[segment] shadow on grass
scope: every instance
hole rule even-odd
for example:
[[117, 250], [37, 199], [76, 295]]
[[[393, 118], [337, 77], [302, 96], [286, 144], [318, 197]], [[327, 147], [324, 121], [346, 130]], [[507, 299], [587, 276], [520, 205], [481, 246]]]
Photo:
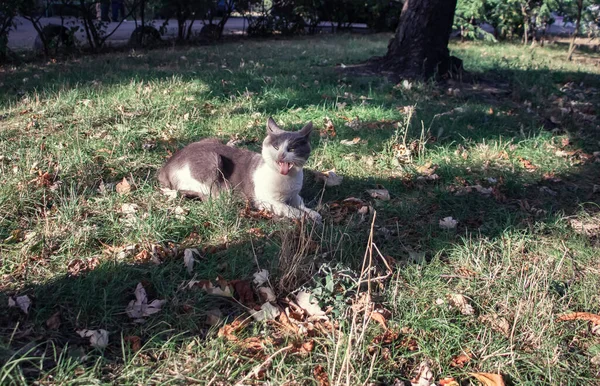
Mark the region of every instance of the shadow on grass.
[[[592, 214], [600, 205], [600, 196], [593, 191], [600, 167], [589, 160], [567, 172], [558, 172], [549, 178], [518, 168], [487, 170], [484, 162], [477, 165], [439, 162], [436, 180], [417, 181], [414, 177], [380, 178], [377, 174], [367, 179], [346, 176], [342, 186], [327, 189], [323, 197], [325, 222], [330, 224], [329, 203], [351, 196], [370, 202], [377, 212], [375, 241], [383, 252], [408, 265], [408, 248], [425, 253], [425, 260], [444, 259], [444, 251], [466, 238], [495, 240], [511, 230], [533, 230], [555, 223], [559, 217], [575, 215], [583, 208]], [[105, 353], [106, 359], [119, 363], [121, 356], [120, 337], [132, 335], [163, 342], [174, 336], [181, 336], [180, 345], [190, 336], [206, 337], [210, 329], [204, 322], [208, 310], [217, 307], [232, 317], [244, 310], [232, 301], [207, 296], [201, 291], [178, 291], [182, 283], [193, 277], [186, 272], [180, 255], [159, 265], [103, 257], [98, 268], [75, 277], [61, 275], [44, 283], [32, 284], [18, 294], [29, 294], [34, 301], [28, 316], [13, 307], [0, 316], [0, 362], [40, 345], [31, 355], [37, 356], [55, 349], [48, 342], [60, 348], [68, 344], [73, 355], [88, 366], [83, 354], [89, 351], [88, 343], [73, 332], [81, 328], [103, 328], [111, 332], [111, 344]], [[269, 70], [258, 69], [249, 75], [238, 70], [218, 70], [204, 74], [193, 66], [207, 65], [214, 59], [201, 57], [202, 53], [175, 51], [164, 57], [125, 57], [118, 59], [118, 67], [110, 57], [99, 56], [94, 63], [76, 61], [48, 67], [37, 80], [34, 68], [23, 71], [0, 87], [2, 105], [6, 108], [24, 95], [32, 97], [34, 92], [44, 95], [71, 90], [81, 91], [81, 99], [94, 90], [93, 81], [101, 78], [104, 87], [127, 84], [133, 81], [167, 81], [176, 75], [185, 81], [205, 83], [207, 89], [194, 95], [198, 101], [208, 96], [226, 101], [234, 94], [237, 99], [247, 91], [261, 96], [254, 109], [275, 116], [295, 108], [317, 107], [325, 104], [335, 106], [337, 95], [321, 95], [337, 90], [340, 82], [351, 84], [354, 95], [369, 95], [369, 104], [389, 107], [413, 104], [418, 93], [394, 89], [379, 78], [354, 79], [308, 59], [303, 76], [320, 78], [320, 86], [297, 87], [292, 79], [294, 69], [266, 80]], [[522, 102], [558, 92], [557, 83], [584, 82], [591, 87], [600, 87], [600, 80], [592, 74], [574, 72], [537, 70], [523, 71], [506, 68], [481, 75], [509, 83], [507, 99], [499, 99], [492, 94], [465, 94], [458, 97], [438, 96], [418, 101], [416, 119], [423, 121], [428, 135], [438, 137], [432, 148], [454, 150], [457, 143], [471, 143], [502, 139], [508, 141], [525, 138], [545, 123], [539, 114], [522, 111]], [[201, 279], [214, 279], [218, 274], [227, 279], [248, 278], [255, 271], [254, 252], [263, 268], [269, 268], [275, 276], [278, 272], [279, 242], [275, 235], [250, 243], [247, 237], [223, 251], [206, 254], [194, 273]], [[333, 117], [337, 130], [336, 140], [358, 136], [369, 143], [346, 149], [333, 140], [327, 146], [339, 146], [338, 157], [353, 153], [358, 157], [379, 153], [394, 134], [393, 124], [377, 129], [354, 130], [344, 124], [354, 116], [345, 112], [363, 103], [349, 99], [347, 108]], [[323, 245], [344, 239], [338, 259], [356, 268], [360, 264], [368, 235], [369, 221], [359, 223], [356, 216], [337, 225], [327, 225], [334, 238]], [[143, 282], [150, 299], [167, 299], [163, 311], [151, 317], [142, 325], [133, 324], [124, 312], [138, 282]], [[153, 167], [146, 165], [120, 174], [98, 163], [95, 171], [82, 174], [115, 179], [131, 175], [142, 180], [153, 173]], [[160, 145], [150, 152], [161, 155], [195, 139], [188, 135]], [[307, 173], [303, 197], [314, 204], [318, 201], [320, 188]], [[364, 190], [383, 185], [392, 195], [388, 202], [372, 200]], [[439, 229], [439, 220], [450, 215], [459, 221], [456, 232]], [[457, 196], [457, 191], [475, 185], [494, 189], [488, 196], [474, 191]], [[38, 376], [37, 361], [21, 364], [25, 375], [33, 379]], [[181, 237], [172, 241], [180, 244], [189, 233], [198, 230], [198, 224], [186, 224], [178, 233]], [[61, 314], [61, 324], [57, 331], [47, 328], [46, 321], [58, 310]], [[140, 155], [146, 151], [141, 140], [133, 144], [131, 154]], [[588, 151], [595, 150], [593, 142], [581, 141], [577, 145]], [[79, 182], [78, 177], [65, 177], [65, 186]], [[6, 304], [9, 293], [1, 291], [0, 301]], [[365, 126], [380, 122], [361, 117]], [[67, 77], [58, 74], [58, 67], [72, 73]], [[56, 364], [44, 361], [44, 373]], [[445, 114], [460, 106], [463, 111]], [[102, 124], [120, 123], [117, 118]], [[491, 105], [496, 111], [492, 115], [487, 112]], [[4, 136], [21, 135], [18, 130]], [[419, 133], [411, 132], [410, 138], [417, 138]], [[266, 220], [252, 220], [261, 226]], [[255, 143], [249, 146], [256, 150], [260, 144]], [[176, 68], [167, 68], [175, 61]]]

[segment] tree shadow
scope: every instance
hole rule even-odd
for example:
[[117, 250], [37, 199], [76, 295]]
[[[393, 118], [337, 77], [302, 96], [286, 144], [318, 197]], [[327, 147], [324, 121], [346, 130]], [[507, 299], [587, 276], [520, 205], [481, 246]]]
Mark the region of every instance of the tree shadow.
[[[591, 214], [599, 212], [600, 196], [595, 190], [600, 165], [586, 154], [596, 150], [594, 140], [600, 132], [593, 122], [581, 129], [582, 119], [574, 109], [559, 116], [561, 125], [551, 122], [556, 111], [533, 105], [553, 92], [583, 103], [598, 98], [598, 94], [568, 88], [561, 92], [557, 84], [573, 83], [600, 88], [600, 79], [592, 74], [566, 71], [502, 69], [482, 74], [499, 91], [489, 91], [487, 82], [475, 81], [468, 83], [453, 81], [444, 84], [395, 88], [381, 79], [373, 77], [356, 79], [314, 62], [314, 76], [322, 79], [332, 75], [325, 85], [328, 91], [340, 90], [340, 95], [322, 95], [322, 89], [313, 85], [296, 87], [291, 73], [282, 73], [265, 81], [266, 71], [253, 75], [251, 80], [241, 81], [247, 74], [236, 75], [237, 70], [198, 74], [190, 67], [191, 55], [185, 50], [175, 50], [167, 58], [153, 58], [153, 66], [140, 71], [147, 63], [141, 57], [121, 57], [122, 70], [101, 78], [105, 88], [136, 81], [163, 82], [175, 75], [186, 81], [203, 83], [206, 87], [194, 95], [197, 101], [210, 96], [227, 100], [243, 100], [246, 91], [262, 96], [253, 108], [273, 116], [299, 108], [305, 109], [323, 104], [334, 106], [342, 100], [347, 104], [333, 119], [338, 135], [327, 142], [327, 146], [336, 148], [337, 155], [368, 159], [387, 150], [404, 115], [400, 112], [386, 121], [375, 119], [367, 112], [361, 117], [358, 131], [349, 125], [365, 103], [389, 108], [417, 103], [416, 114], [408, 139], [420, 139], [422, 130], [428, 140], [427, 147], [450, 152], [492, 141], [508, 143], [527, 139], [544, 127], [550, 136], [568, 129], [577, 135], [569, 149], [578, 166], [547, 176], [520, 166], [518, 149], [509, 155], [502, 170], [487, 166], [485, 160], [463, 162], [437, 160], [436, 178], [419, 179], [420, 173], [410, 165], [397, 168], [403, 172], [393, 177], [381, 177], [378, 167], [390, 171], [390, 164], [373, 162], [373, 177], [362, 178], [346, 175], [340, 187], [326, 188], [321, 199], [322, 184], [307, 172], [302, 195], [310, 205], [323, 204], [322, 212], [335, 242], [343, 239], [341, 250], [333, 256], [356, 268], [361, 263], [371, 220], [351, 211], [337, 224], [333, 219], [332, 204], [351, 196], [361, 199], [377, 211], [375, 240], [381, 251], [406, 265], [410, 264], [408, 249], [420, 251], [430, 260], [465, 237], [497, 239], [508, 231], [531, 230], [555, 223], [558, 217], [575, 215], [583, 210]], [[13, 307], [0, 316], [1, 363], [12, 356], [37, 356], [68, 344], [73, 355], [86, 365], [94, 365], [82, 355], [90, 351], [87, 340], [76, 336], [75, 330], [83, 328], [105, 328], [111, 333], [111, 344], [104, 354], [106, 358], [118, 362], [121, 354], [120, 338], [132, 335], [164, 342], [175, 336], [208, 336], [210, 328], [205, 322], [207, 311], [218, 306], [227, 317], [242, 313], [244, 309], [230, 300], [212, 297], [201, 291], [183, 291], [180, 285], [193, 278], [186, 270], [179, 252], [159, 265], [137, 261], [131, 256], [121, 259], [103, 256], [97, 268], [75, 276], [64, 273], [41, 283], [33, 284], [18, 293], [31, 295], [33, 303], [28, 316]], [[277, 275], [281, 240], [274, 234], [259, 238], [244, 237], [224, 250], [207, 251], [195, 272], [198, 279], [213, 279], [219, 275], [227, 279], [249, 278], [255, 268], [255, 255], [260, 265]], [[23, 95], [50, 94], [60, 91], [81, 90], [83, 95], [96, 87], [91, 83], [107, 71], [113, 58], [101, 55], [96, 62], [74, 80], [57, 75], [58, 66], [50, 69], [39, 79], [34, 78], [35, 69], [27, 69], [1, 87], [3, 105], [8, 106]], [[168, 299], [164, 309], [141, 325], [133, 323], [124, 311], [139, 281], [143, 283], [151, 299]], [[188, 133], [146, 150], [141, 139], [130, 149], [133, 157], [152, 152], [157, 157], [195, 139]], [[114, 179], [132, 175], [144, 179], [160, 165], [141, 165], [127, 172], [106, 170], [103, 177]], [[365, 190], [384, 186], [390, 193], [390, 201], [373, 200]], [[440, 230], [439, 221], [450, 215], [459, 221], [456, 231]], [[62, 323], [56, 331], [48, 327], [46, 320], [59, 311]], [[357, 137], [367, 142], [350, 148], [339, 144], [339, 140]], [[37, 363], [22, 364], [32, 379], [38, 376]], [[75, 61], [62, 65], [62, 70], [75, 71], [82, 63]], [[15, 294], [3, 288], [0, 292], [0, 303]], [[160, 69], [171, 64], [174, 58], [182, 64], [180, 68]], [[352, 86], [351, 95], [342, 94], [350, 88], [338, 88], [340, 82]], [[172, 241], [183, 244], [186, 236], [181, 232]], [[19, 135], [19, 128], [4, 132], [7, 137]], [[250, 108], [242, 104], [238, 114], [247, 114]], [[244, 220], [262, 226], [271, 221]], [[314, 137], [313, 144], [317, 150], [323, 141]], [[491, 191], [484, 194], [471, 187], [478, 186]], [[50, 361], [44, 364], [45, 371], [56, 364]], [[259, 141], [248, 146], [256, 151]], [[527, 101], [533, 103], [529, 109], [522, 106]], [[458, 93], [448, 92], [448, 88], [459, 89]], [[102, 124], [120, 123], [116, 119]], [[20, 76], [31, 79], [23, 83]]]

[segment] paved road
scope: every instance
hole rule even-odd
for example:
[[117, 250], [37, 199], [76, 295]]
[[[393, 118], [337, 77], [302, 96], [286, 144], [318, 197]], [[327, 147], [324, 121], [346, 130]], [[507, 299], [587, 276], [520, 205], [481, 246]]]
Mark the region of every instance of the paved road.
[[[13, 50], [29, 50], [34, 49], [34, 43], [37, 36], [37, 33], [29, 21], [19, 17], [16, 21], [18, 27], [9, 34], [8, 46]], [[137, 25], [132, 21], [124, 21], [121, 25], [112, 22], [107, 24], [107, 34], [116, 29], [106, 42], [111, 45], [121, 45], [127, 43], [131, 34]], [[224, 30], [224, 34], [229, 35], [240, 34], [244, 34], [247, 27], [247, 21], [243, 18], [230, 18], [226, 24]], [[169, 39], [177, 37], [177, 24], [176, 20], [172, 20], [168, 23], [165, 38]], [[41, 25], [56, 24], [61, 24], [61, 19], [58, 17], [50, 17], [41, 19]], [[82, 26], [77, 18], [65, 18], [65, 26], [69, 27], [77, 25]], [[203, 26], [202, 21], [196, 21], [193, 25], [192, 29], [194, 33], [199, 33]], [[83, 27], [76, 35], [77, 39], [82, 43], [87, 41]], [[331, 26], [331, 22], [321, 22], [320, 27], [325, 31], [330, 31]], [[360, 30], [366, 30], [366, 24], [354, 24], [353, 27]], [[163, 24], [164, 20], [154, 20], [153, 25], [157, 28]]]
[[[13, 50], [29, 50], [34, 49], [34, 44], [37, 34], [35, 30], [27, 20], [19, 17], [16, 21], [17, 25], [16, 29], [12, 31], [9, 36], [8, 46]], [[117, 28], [107, 41], [108, 45], [121, 45], [127, 42], [136, 25], [134, 21], [125, 21], [120, 25], [117, 23], [108, 23], [107, 28], [108, 33]], [[239, 34], [244, 34], [247, 27], [247, 21], [243, 18], [230, 18], [225, 26], [224, 34], [228, 35]], [[557, 18], [557, 22], [548, 28], [548, 35], [571, 34], [574, 27], [570, 24], [563, 24], [562, 18]], [[167, 24], [166, 38], [170, 39], [177, 36], [177, 23], [174, 19]], [[57, 17], [50, 17], [41, 19], [42, 25], [53, 24], [61, 24], [61, 19]], [[77, 18], [65, 18], [65, 25], [68, 27], [81, 24]], [[192, 28], [194, 33], [199, 33], [203, 26], [202, 21], [196, 21]], [[76, 35], [79, 42], [86, 42], [85, 33], [81, 27], [80, 30]], [[320, 26], [324, 32], [329, 32], [331, 27], [331, 22], [321, 22]], [[359, 30], [366, 31], [366, 25], [362, 24], [353, 24], [354, 30]], [[163, 24], [164, 20], [153, 20], [154, 27], [158, 27]], [[492, 27], [483, 25], [485, 30], [493, 31]]]
[[[37, 33], [29, 21], [19, 17], [17, 20], [17, 28], [11, 32], [9, 36], [8, 46], [14, 50], [28, 50], [33, 49]], [[106, 41], [110, 44], [117, 45], [126, 43], [137, 25], [132, 21], [125, 21], [120, 25], [113, 22], [107, 24], [107, 34], [117, 28], [113, 35]], [[243, 34], [247, 26], [246, 20], [242, 18], [231, 18], [226, 24], [224, 31], [225, 34]], [[167, 24], [166, 38], [173, 38], [177, 36], [177, 23], [174, 19]], [[50, 17], [41, 19], [41, 25], [56, 24], [61, 24], [61, 19], [58, 17]], [[77, 18], [65, 18], [65, 26], [69, 27], [77, 25], [82, 26]], [[76, 35], [77, 39], [81, 42], [86, 42], [85, 33], [82, 27]], [[203, 25], [201, 21], [196, 21], [193, 26], [193, 33], [199, 33]], [[157, 28], [163, 24], [164, 20], [153, 20], [154, 26]]]

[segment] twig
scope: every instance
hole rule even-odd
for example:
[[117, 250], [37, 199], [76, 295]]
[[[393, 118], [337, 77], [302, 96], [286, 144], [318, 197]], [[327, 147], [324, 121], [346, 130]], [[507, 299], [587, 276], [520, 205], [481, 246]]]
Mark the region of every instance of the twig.
[[253, 376], [257, 377], [259, 373], [263, 367], [268, 366], [270, 365], [273, 358], [279, 354], [286, 351], [290, 350], [294, 346], [291, 344], [287, 346], [282, 348], [271, 355], [260, 364], [257, 366], [251, 371], [243, 378], [234, 385], [237, 386], [243, 386], [243, 382]]

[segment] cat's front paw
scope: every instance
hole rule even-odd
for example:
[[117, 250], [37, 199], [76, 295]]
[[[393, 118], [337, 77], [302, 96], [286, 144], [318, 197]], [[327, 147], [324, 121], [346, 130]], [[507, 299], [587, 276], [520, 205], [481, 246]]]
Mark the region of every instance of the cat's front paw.
[[309, 218], [315, 222], [320, 224], [322, 223], [322, 219], [321, 215], [317, 212], [313, 210], [309, 209], [306, 209], [306, 213], [309, 217]]

